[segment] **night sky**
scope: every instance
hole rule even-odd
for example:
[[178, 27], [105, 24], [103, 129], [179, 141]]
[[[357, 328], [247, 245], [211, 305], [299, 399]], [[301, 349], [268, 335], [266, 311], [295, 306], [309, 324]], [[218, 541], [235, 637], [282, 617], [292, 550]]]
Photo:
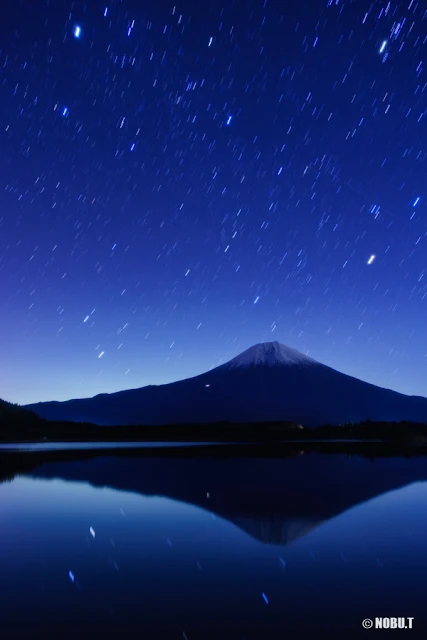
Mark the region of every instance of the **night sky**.
[[0, 28], [0, 398], [21, 403], [86, 396], [178, 380], [205, 372], [258, 342], [278, 340], [334, 368], [367, 381], [410, 394], [427, 395], [427, 6], [421, 1], [377, 2], [331, 0], [113, 1], [22, 0], [3, 4]]

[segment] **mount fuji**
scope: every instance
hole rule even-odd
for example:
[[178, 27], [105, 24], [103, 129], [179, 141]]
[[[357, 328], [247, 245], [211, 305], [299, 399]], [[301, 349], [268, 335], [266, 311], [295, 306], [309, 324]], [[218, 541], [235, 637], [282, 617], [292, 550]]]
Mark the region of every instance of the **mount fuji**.
[[60, 421], [89, 422], [101, 425], [145, 425], [229, 423], [247, 423], [283, 421], [298, 423], [306, 427], [341, 424], [347, 422], [378, 421], [427, 423], [427, 398], [406, 395], [378, 387], [341, 373], [279, 342], [269, 342], [255, 345], [228, 362], [198, 376], [172, 383], [100, 395], [85, 399], [36, 403], [27, 406], [44, 419]]

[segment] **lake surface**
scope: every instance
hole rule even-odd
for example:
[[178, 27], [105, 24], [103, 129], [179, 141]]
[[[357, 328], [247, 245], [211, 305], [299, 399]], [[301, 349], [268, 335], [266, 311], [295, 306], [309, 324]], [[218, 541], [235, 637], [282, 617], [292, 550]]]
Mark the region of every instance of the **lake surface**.
[[86, 451], [33, 453], [13, 452], [0, 454], [0, 638], [138, 638], [267, 640], [271, 638], [367, 638], [381, 635], [379, 631], [362, 629], [363, 619], [379, 617], [414, 617], [412, 631], [394, 630], [398, 637], [427, 638], [427, 457], [367, 459], [358, 456], [324, 455], [294, 449], [283, 458], [191, 458], [142, 457], [137, 451], [93, 456]]
[[161, 448], [199, 446], [214, 446], [222, 443], [200, 442], [168, 442], [164, 441], [124, 442], [101, 442], [60, 442], [0, 443], [0, 451], [23, 451], [27, 452], [34, 451], [65, 451], [76, 450], [129, 449]]
[[[3, 451], [18, 451], [31, 452], [44, 451], [99, 450], [107, 449], [111, 450], [124, 449], [134, 449], [165, 448], [209, 446], [210, 447], [226, 445], [244, 445], [246, 442], [222, 442], [218, 441], [214, 442], [200, 441], [196, 442], [184, 441], [180, 442], [176, 441], [149, 441], [127, 442], [34, 442], [0, 443], [0, 453]], [[327, 443], [341, 443], [345, 444], [356, 443], [380, 443], [382, 440], [374, 440], [350, 439], [329, 439]], [[293, 444], [303, 444], [318, 443], [320, 440], [306, 440], [292, 440]], [[289, 444], [289, 441], [284, 441], [280, 444]]]

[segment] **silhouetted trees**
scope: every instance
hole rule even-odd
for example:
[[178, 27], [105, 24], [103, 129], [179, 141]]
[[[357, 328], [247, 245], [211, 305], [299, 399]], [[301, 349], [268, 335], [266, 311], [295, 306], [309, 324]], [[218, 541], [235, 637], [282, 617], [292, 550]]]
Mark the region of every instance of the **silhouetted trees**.
[[249, 423], [245, 424], [223, 423], [180, 425], [101, 426], [89, 423], [51, 422], [41, 418], [34, 412], [15, 404], [0, 400], [0, 441], [7, 442], [38, 441], [102, 441], [106, 442], [147, 441], [177, 441], [270, 443], [274, 442], [315, 440], [321, 442], [336, 440], [351, 440], [382, 441], [398, 443], [427, 443], [427, 425], [404, 422], [393, 423], [365, 421], [357, 424], [327, 425], [315, 428], [305, 429], [299, 424], [288, 422]]
[[20, 406], [0, 399], [0, 425], [5, 424], [8, 420], [12, 420], [16, 424], [25, 424], [39, 422], [41, 419], [36, 413]]

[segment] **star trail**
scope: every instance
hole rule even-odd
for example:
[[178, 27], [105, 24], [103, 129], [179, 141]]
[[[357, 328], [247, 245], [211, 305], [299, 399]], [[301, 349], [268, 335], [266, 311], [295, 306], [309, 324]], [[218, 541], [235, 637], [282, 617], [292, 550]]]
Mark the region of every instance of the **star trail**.
[[367, 381], [410, 394], [427, 395], [427, 224], [426, 220], [427, 152], [426, 4], [413, 0], [403, 2], [324, 0], [259, 0], [158, 2], [114, 1], [23, 0], [2, 6], [0, 49], [0, 398], [23, 403], [79, 397], [168, 382], [196, 375], [228, 360], [256, 342], [278, 340], [334, 368]]

